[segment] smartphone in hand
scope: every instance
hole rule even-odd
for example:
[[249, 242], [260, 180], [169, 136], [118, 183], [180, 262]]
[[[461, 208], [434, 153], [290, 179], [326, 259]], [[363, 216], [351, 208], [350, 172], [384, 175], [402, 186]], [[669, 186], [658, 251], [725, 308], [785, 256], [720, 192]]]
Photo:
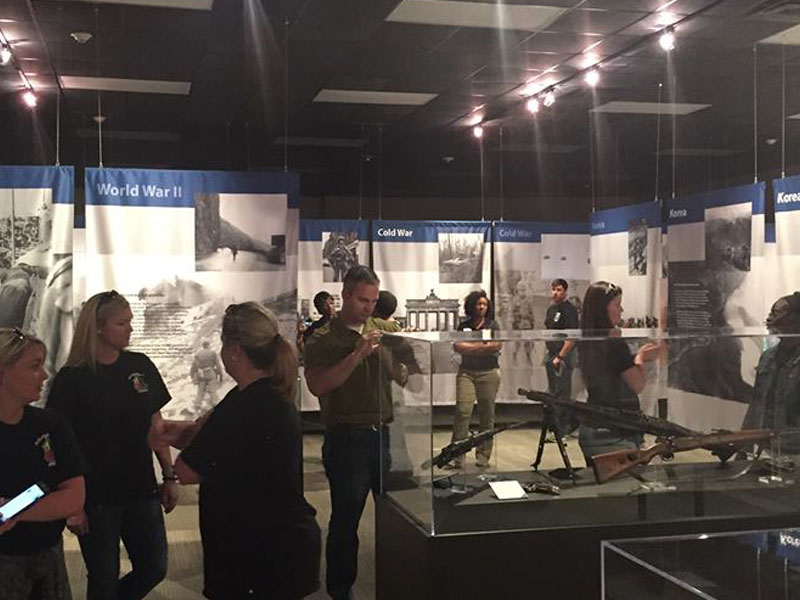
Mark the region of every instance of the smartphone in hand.
[[46, 486], [42, 483], [36, 483], [31, 486], [13, 498], [12, 498], [0, 507], [0, 524], [5, 523], [33, 505], [46, 494]]

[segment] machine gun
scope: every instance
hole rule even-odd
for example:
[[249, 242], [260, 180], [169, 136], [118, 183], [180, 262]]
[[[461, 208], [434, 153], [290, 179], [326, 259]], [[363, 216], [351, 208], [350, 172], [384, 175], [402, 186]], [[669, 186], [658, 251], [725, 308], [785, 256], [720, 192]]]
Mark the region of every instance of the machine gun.
[[426, 470], [434, 466], [442, 468], [454, 459], [467, 453], [474, 448], [487, 441], [503, 431], [520, 427], [529, 424], [528, 422], [516, 422], [514, 423], [506, 424], [487, 430], [473, 434], [466, 438], [452, 442], [443, 448], [438, 455], [422, 463], [421, 468]]
[[638, 411], [634, 411], [594, 405], [567, 399], [544, 392], [518, 388], [518, 394], [525, 397], [529, 400], [541, 403], [547, 407], [567, 409], [578, 421], [585, 425], [596, 428], [611, 428], [627, 433], [645, 433], [660, 437], [682, 437], [703, 435], [665, 419], [648, 416]]
[[593, 456], [591, 460], [596, 482], [603, 483], [638, 466], [647, 464], [657, 456], [661, 456], [665, 460], [671, 460], [676, 452], [688, 451], [701, 448], [709, 450], [724, 463], [734, 454], [745, 446], [763, 442], [777, 436], [797, 432], [797, 430], [784, 430], [780, 432], [768, 429], [753, 429], [734, 432], [725, 432], [693, 435], [686, 437], [673, 437], [660, 439], [654, 444], [644, 449], [626, 449]]

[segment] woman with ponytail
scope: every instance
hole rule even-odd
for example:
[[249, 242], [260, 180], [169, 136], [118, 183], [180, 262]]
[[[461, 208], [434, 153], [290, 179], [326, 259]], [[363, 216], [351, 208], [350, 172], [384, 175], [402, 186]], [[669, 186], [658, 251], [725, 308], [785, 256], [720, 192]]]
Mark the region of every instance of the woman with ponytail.
[[204, 557], [204, 596], [212, 599], [302, 598], [319, 588], [320, 531], [315, 520], [315, 511], [304, 499], [302, 488], [301, 450], [302, 440], [299, 414], [293, 404], [297, 381], [297, 360], [293, 346], [279, 333], [277, 320], [272, 312], [254, 301], [228, 306], [223, 320], [221, 358], [226, 371], [237, 384], [213, 410], [194, 424], [166, 421], [155, 425], [150, 434], [151, 445], [185, 447], [174, 465], [181, 484], [200, 483], [200, 525]]

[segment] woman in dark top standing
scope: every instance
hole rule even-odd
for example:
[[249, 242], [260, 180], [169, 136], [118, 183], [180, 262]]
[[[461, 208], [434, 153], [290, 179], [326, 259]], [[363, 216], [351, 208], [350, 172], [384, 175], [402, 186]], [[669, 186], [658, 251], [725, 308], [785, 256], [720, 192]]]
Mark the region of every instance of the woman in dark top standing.
[[[467, 341], [454, 343], [454, 350], [463, 357], [456, 378], [456, 405], [452, 441], [464, 439], [469, 436], [469, 425], [474, 406], [477, 402], [480, 431], [484, 431], [494, 427], [495, 401], [500, 383], [500, 376], [498, 359], [501, 347], [500, 342], [488, 341]], [[463, 303], [467, 319], [458, 325], [458, 331], [479, 331], [483, 330], [498, 331], [499, 327], [494, 320], [491, 303], [483, 289], [467, 294]], [[489, 440], [476, 448], [476, 466], [484, 468], [489, 467], [494, 441]], [[464, 468], [465, 456], [460, 456], [451, 464], [451, 468]]]
[[[656, 358], [661, 349], [660, 345], [652, 343], [643, 344], [634, 356], [631, 352], [627, 343], [619, 337], [621, 332], [618, 327], [622, 317], [622, 289], [612, 283], [600, 281], [590, 285], [586, 292], [581, 317], [581, 328], [585, 336], [608, 336], [607, 339], [583, 341], [579, 343], [578, 355], [580, 368], [588, 393], [587, 403], [591, 404], [633, 411], [640, 411], [638, 394], [644, 389], [646, 382], [645, 363]], [[642, 441], [641, 435], [625, 433], [609, 428], [593, 428], [582, 425], [579, 432], [579, 443], [588, 465], [592, 456], [620, 449], [638, 448]]]
[[293, 348], [279, 333], [277, 320], [269, 310], [253, 301], [229, 306], [223, 319], [221, 357], [226, 371], [238, 383], [208, 415], [196, 423], [164, 421], [151, 432], [151, 444], [169, 444], [185, 448], [176, 461], [175, 469], [182, 484], [200, 483], [200, 525], [204, 557], [204, 596], [216, 600], [299, 598], [318, 590], [321, 541], [314, 510], [304, 499], [301, 480], [302, 440], [299, 415], [293, 403], [297, 378], [297, 361]]
[[[125, 350], [130, 343], [132, 311], [126, 299], [114, 290], [93, 295], [83, 306], [76, 325], [75, 335], [66, 364], [55, 376], [46, 406], [65, 415], [71, 424], [89, 468], [85, 509], [67, 521], [67, 525], [78, 537], [88, 574], [87, 596], [90, 600], [143, 599], [167, 574], [167, 543], [162, 506], [168, 513], [177, 505], [178, 491], [168, 448], [156, 452], [164, 481], [160, 489], [155, 479], [153, 456], [147, 437], [151, 424], [161, 418], [159, 411], [171, 398], [156, 367], [146, 355]], [[133, 570], [120, 579], [120, 538], [127, 549]]]
[[63, 554], [62, 533], [66, 518], [82, 508], [84, 499], [84, 477], [85, 467], [72, 431], [64, 417], [51, 411], [33, 407], [29, 404], [38, 400], [47, 375], [45, 371], [46, 349], [44, 343], [18, 330], [0, 328], [0, 505], [40, 481], [52, 490], [30, 508], [0, 525], [0, 597], [4, 600], [68, 600], [72, 598]]

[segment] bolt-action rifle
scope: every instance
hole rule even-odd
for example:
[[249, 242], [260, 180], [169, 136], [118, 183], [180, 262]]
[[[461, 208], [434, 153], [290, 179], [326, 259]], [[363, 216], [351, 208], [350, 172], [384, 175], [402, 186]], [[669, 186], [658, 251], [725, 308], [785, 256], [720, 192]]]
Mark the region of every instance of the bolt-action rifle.
[[465, 454], [503, 431], [520, 427], [529, 424], [528, 422], [517, 422], [501, 425], [495, 428], [472, 434], [468, 437], [461, 440], [454, 441], [443, 448], [438, 455], [429, 460], [426, 460], [421, 466], [422, 469], [429, 469], [432, 465], [441, 468], [456, 458]]

